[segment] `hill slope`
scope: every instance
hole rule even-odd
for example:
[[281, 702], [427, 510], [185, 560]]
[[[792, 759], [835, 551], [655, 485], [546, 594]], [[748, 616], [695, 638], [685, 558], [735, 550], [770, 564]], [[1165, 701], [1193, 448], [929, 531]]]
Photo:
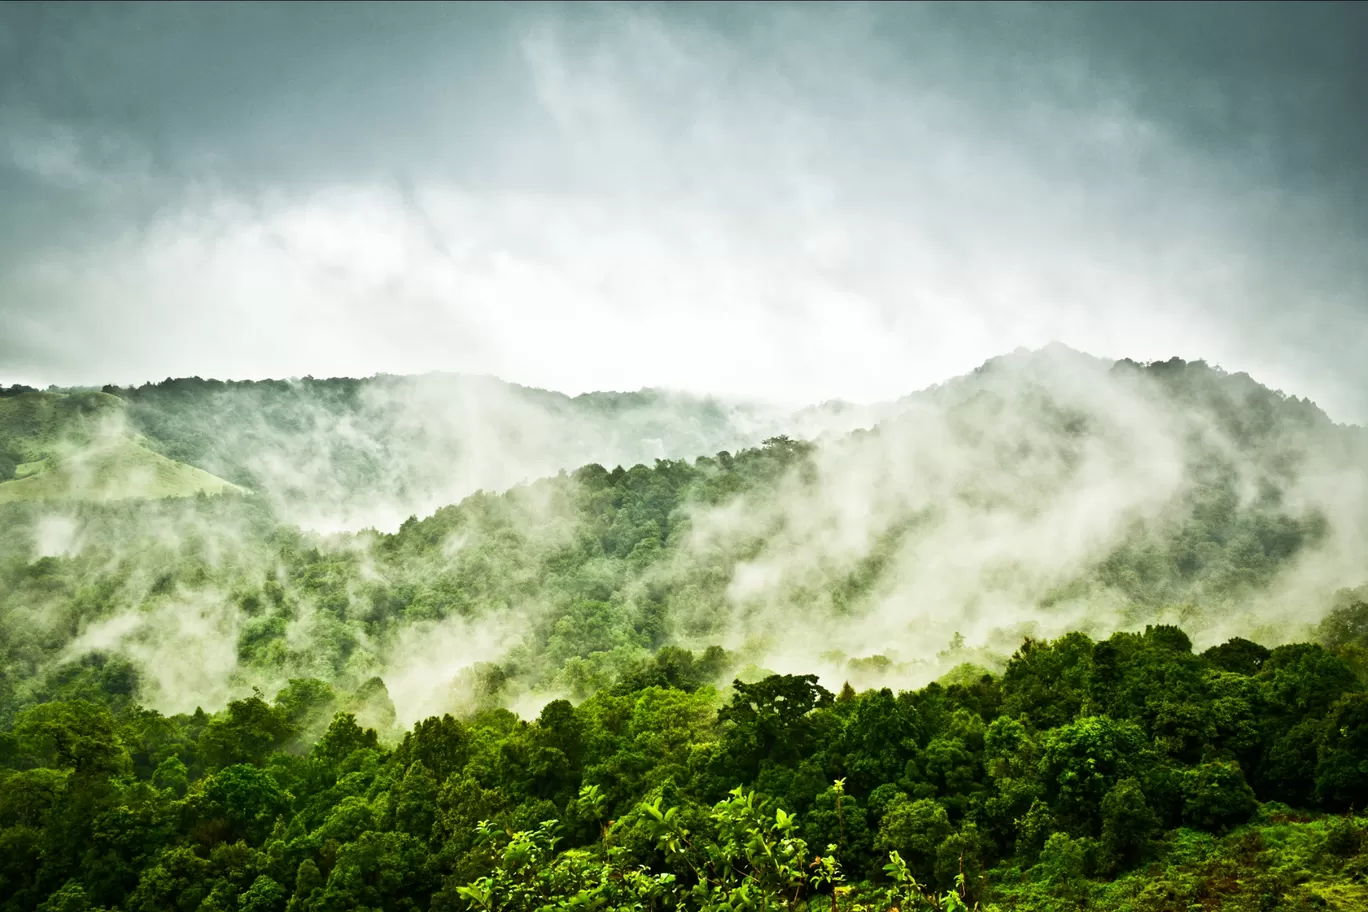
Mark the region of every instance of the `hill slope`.
[[141, 440], [127, 433], [126, 406], [120, 398], [101, 392], [63, 393], [31, 391], [0, 398], [0, 503], [33, 500], [92, 501], [192, 496], [199, 493], [242, 492], [241, 488], [200, 469], [176, 462], [148, 449]]
[[[1368, 577], [1368, 453], [1362, 429], [1336, 426], [1312, 405], [1198, 363], [1115, 364], [1055, 349], [1009, 356], [894, 405], [876, 428], [816, 444], [778, 437], [735, 453], [609, 469], [595, 463], [498, 494], [478, 493], [390, 533], [317, 535], [281, 522], [275, 499], [257, 496], [0, 504], [0, 880], [3, 908], [465, 908], [467, 899], [505, 909], [584, 904], [693, 907], [692, 871], [729, 879], [705, 896], [802, 908], [803, 871], [839, 872], [854, 889], [832, 907], [1025, 909], [1349, 909], [1363, 906], [1368, 821], [1344, 813], [1368, 801], [1368, 587], [1339, 589]], [[730, 879], [760, 844], [787, 866], [789, 881]], [[654, 825], [689, 825], [670, 861]], [[887, 870], [917, 878], [889, 889]], [[137, 450], [121, 438], [111, 459]]]
[[777, 433], [837, 431], [858, 427], [867, 415], [822, 408], [805, 411], [798, 422], [781, 409], [656, 390], [622, 393], [596, 392], [573, 397], [483, 377], [434, 375], [229, 382], [188, 378], [124, 389], [105, 387], [128, 403], [130, 426], [167, 457], [191, 464], [267, 496], [284, 517], [318, 528], [396, 527], [407, 516], [424, 514], [480, 490], [498, 490], [592, 462], [629, 466], [665, 458], [688, 458], [752, 446]]
[[1058, 350], [1005, 358], [908, 400], [878, 427], [817, 445], [781, 438], [736, 453], [610, 469], [596, 464], [497, 494], [479, 493], [387, 534], [316, 535], [282, 523], [276, 499], [82, 506], [61, 518], [13, 504], [0, 527], [0, 621], [10, 635], [7, 658], [24, 688], [37, 686], [54, 660], [102, 649], [133, 657], [145, 699], [178, 710], [307, 674], [354, 687], [379, 674], [405, 721], [478, 699], [532, 706], [554, 694], [587, 695], [664, 645], [725, 646], [743, 665], [817, 672], [831, 685], [928, 682], [965, 660], [995, 668], [1024, 638], [1079, 630], [1098, 636], [1151, 623], [1181, 622], [1202, 645], [1240, 634], [1275, 643], [1308, 635], [1339, 589], [1368, 580], [1368, 451], [1362, 429], [1337, 426], [1312, 405], [1198, 363], [1114, 364]]
[[124, 408], [122, 400], [104, 393], [81, 393], [61, 394], [26, 390], [20, 394], [0, 397], [0, 482], [41, 467], [32, 465], [50, 458], [59, 459], [70, 452], [77, 451], [110, 434], [117, 434]]
[[183, 497], [200, 494], [242, 493], [242, 489], [199, 469], [170, 460], [128, 439], [120, 439], [112, 442], [95, 445], [70, 455], [46, 469], [0, 484], [0, 503], [30, 500], [86, 501], [97, 502], [114, 500]]

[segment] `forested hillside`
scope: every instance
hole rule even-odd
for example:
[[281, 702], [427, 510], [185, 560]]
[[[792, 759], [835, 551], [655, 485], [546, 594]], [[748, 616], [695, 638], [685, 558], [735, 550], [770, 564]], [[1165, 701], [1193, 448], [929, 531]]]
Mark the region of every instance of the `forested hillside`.
[[357, 723], [355, 700], [314, 679], [296, 679], [274, 696], [234, 700], [223, 712], [161, 716], [132, 702], [133, 677], [115, 661], [88, 661], [74, 668], [0, 737], [0, 908], [59, 910], [536, 910], [548, 908], [1115, 909], [1359, 909], [1368, 901], [1368, 822], [1349, 813], [1368, 799], [1368, 692], [1344, 654], [1361, 657], [1368, 606], [1360, 604], [1340, 619], [1360, 630], [1355, 642], [1332, 648], [1307, 644], [1268, 649], [1238, 638], [1197, 655], [1178, 628], [1156, 627], [1095, 642], [1077, 633], [1049, 643], [1026, 641], [1001, 673], [912, 691], [824, 689], [810, 676], [772, 676], [719, 693], [709, 682], [730, 657], [667, 648], [577, 706], [557, 699], [529, 723], [502, 709], [428, 718], [393, 743]]
[[756, 445], [775, 433], [814, 435], [826, 430], [846, 431], [871, 421], [866, 410], [819, 407], [794, 417], [782, 409], [655, 390], [620, 393], [593, 392], [574, 397], [483, 377], [433, 375], [228, 382], [188, 377], [130, 388], [104, 387], [128, 404], [129, 424], [165, 456], [203, 469], [269, 498], [277, 512], [291, 521], [330, 528], [392, 527], [411, 513], [426, 513], [481, 489], [494, 491], [593, 462], [629, 466], [662, 458], [687, 458]]
[[[1012, 355], [887, 407], [875, 428], [814, 443], [778, 434], [759, 446], [628, 467], [592, 463], [498, 493], [480, 492], [385, 532], [318, 533], [291, 523], [288, 504], [226, 463], [213, 466], [254, 493], [113, 502], [32, 500], [0, 507], [0, 893], [13, 909], [428, 909], [886, 907], [987, 903], [1003, 908], [1363, 908], [1363, 823], [1350, 815], [1368, 794], [1368, 742], [1364, 742], [1368, 577], [1368, 438], [1301, 401], [1198, 362], [1114, 363], [1053, 349]], [[182, 463], [210, 468], [220, 421], [287, 431], [295, 407], [250, 399], [268, 389], [288, 404], [304, 386], [177, 392], [175, 386], [115, 392], [149, 443]], [[364, 489], [379, 469], [345, 438], [322, 463], [345, 490]], [[159, 399], [225, 396], [224, 416]], [[262, 450], [288, 462], [299, 454], [268, 436]], [[344, 402], [328, 434], [359, 420]], [[400, 430], [353, 439], [403, 442]], [[314, 398], [347, 389], [322, 380]]]

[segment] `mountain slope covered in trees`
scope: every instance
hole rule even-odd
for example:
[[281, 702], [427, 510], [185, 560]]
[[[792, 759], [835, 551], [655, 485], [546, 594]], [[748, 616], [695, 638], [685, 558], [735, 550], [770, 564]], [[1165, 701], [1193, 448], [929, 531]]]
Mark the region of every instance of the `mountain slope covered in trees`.
[[[1269, 649], [1238, 638], [1196, 655], [1181, 629], [1151, 627], [1097, 642], [1081, 635], [1023, 644], [1001, 674], [907, 691], [827, 692], [809, 676], [770, 676], [720, 692], [707, 682], [729, 658], [668, 648], [579, 705], [554, 700], [530, 723], [500, 709], [429, 718], [389, 743], [356, 720], [356, 699], [315, 680], [296, 679], [269, 701], [255, 695], [218, 712], [163, 716], [131, 702], [126, 670], [107, 662], [83, 662], [42, 702], [19, 713], [0, 741], [0, 909], [471, 910], [570, 908], [883, 910], [890, 909], [1358, 909], [1368, 898], [1368, 821], [1350, 813], [1368, 798], [1368, 692], [1339, 647], [1305, 644]], [[1363, 625], [1368, 604], [1341, 619]]]
[[593, 392], [574, 397], [483, 377], [433, 375], [231, 382], [187, 378], [130, 388], [104, 387], [127, 404], [129, 425], [168, 457], [195, 466], [268, 497], [279, 514], [291, 521], [328, 528], [393, 527], [410, 514], [424, 514], [480, 490], [495, 491], [592, 462], [629, 465], [665, 458], [687, 458], [755, 445], [778, 432], [814, 436], [825, 431], [847, 431], [872, 420], [869, 410], [822, 406], [794, 415], [783, 409], [656, 390], [627, 393]]
[[1334, 425], [1315, 407], [1197, 363], [1111, 364], [1062, 349], [1007, 357], [907, 401], [875, 429], [816, 445], [778, 436], [757, 449], [610, 470], [595, 463], [498, 494], [480, 493], [387, 533], [321, 535], [284, 524], [269, 496], [100, 506], [16, 505], [6, 508], [0, 606], [9, 635], [7, 688], [30, 688], [54, 662], [94, 649], [138, 657], [143, 697], [168, 710], [221, 701], [254, 683], [270, 689], [304, 672], [351, 688], [376, 675], [384, 679], [406, 721], [460, 703], [480, 678], [506, 701], [592, 694], [627, 664], [666, 644], [727, 647], [758, 666], [868, 684], [925, 682], [962, 658], [997, 668], [1026, 635], [1051, 636], [1076, 630], [1098, 635], [1158, 622], [1180, 622], [1204, 644], [1236, 632], [1279, 642], [1311, 629], [1337, 590], [1365, 582], [1368, 458], [1362, 429]]
[[1364, 821], [1345, 814], [1368, 798], [1368, 750], [1360, 737], [1368, 651], [1368, 469], [1368, 438], [1301, 401], [1197, 362], [1114, 363], [1056, 349], [1011, 355], [890, 406], [873, 429], [814, 443], [778, 435], [753, 448], [629, 467], [589, 464], [496, 494], [481, 492], [386, 532], [323, 534], [300, 529], [269, 494], [91, 503], [0, 504], [0, 889], [12, 907], [230, 910], [644, 908], [953, 908], [968, 901], [1008, 908], [1359, 908], [1364, 901]]

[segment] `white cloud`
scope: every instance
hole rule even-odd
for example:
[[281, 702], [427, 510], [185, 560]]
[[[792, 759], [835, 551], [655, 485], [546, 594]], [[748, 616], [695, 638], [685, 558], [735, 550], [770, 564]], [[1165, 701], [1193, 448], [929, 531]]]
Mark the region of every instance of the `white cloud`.
[[[1312, 202], [1259, 184], [1258, 174], [1196, 148], [1137, 108], [1134, 88], [1103, 77], [1078, 54], [1048, 64], [1001, 60], [1002, 86], [986, 94], [966, 38], [930, 21], [905, 54], [883, 40], [873, 8], [836, 16], [783, 9], [765, 15], [768, 30], [745, 36], [628, 7], [587, 25], [551, 12], [532, 18], [514, 46], [532, 95], [501, 120], [455, 125], [493, 133], [512, 170], [469, 171], [433, 163], [462, 153], [447, 124], [398, 188], [381, 172], [321, 173], [312, 183], [231, 184], [201, 155], [189, 187], [142, 226], [108, 232], [105, 242], [47, 249], [10, 277], [7, 298], [30, 317], [17, 325], [17, 343], [64, 382], [126, 381], [177, 374], [247, 377], [445, 370], [483, 372], [567, 391], [659, 385], [796, 402], [833, 398], [885, 400], [969, 368], [996, 353], [1057, 339], [1096, 353], [1142, 358], [1203, 357], [1313, 396], [1344, 416], [1360, 395], [1322, 367], [1338, 340], [1282, 323], [1292, 303], [1326, 321], [1346, 322], [1356, 304], [1350, 245], [1323, 243], [1334, 222]], [[115, 170], [92, 170], [99, 139], [54, 125], [17, 155], [31, 172], [66, 181], [132, 181], [150, 158], [135, 149], [114, 155]], [[437, 78], [407, 87], [416, 111], [462, 96], [461, 86]], [[395, 164], [407, 159], [412, 136], [393, 136]]]

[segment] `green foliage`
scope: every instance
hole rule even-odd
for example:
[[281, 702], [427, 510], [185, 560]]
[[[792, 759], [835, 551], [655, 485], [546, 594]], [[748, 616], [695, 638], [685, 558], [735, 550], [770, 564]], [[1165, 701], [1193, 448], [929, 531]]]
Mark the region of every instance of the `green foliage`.
[[[0, 801], [0, 909], [215, 909], [275, 912], [357, 909], [816, 909], [1066, 908], [1112, 896], [1136, 909], [1155, 909], [1198, 890], [1235, 898], [1350, 896], [1368, 861], [1362, 821], [1320, 813], [1355, 806], [1361, 795], [1364, 697], [1329, 650], [1309, 645], [1274, 650], [1258, 666], [1229, 657], [1260, 654], [1250, 643], [1193, 656], [1179, 632], [1157, 629], [1095, 643], [1081, 636], [1025, 645], [1002, 679], [899, 693], [849, 690], [837, 701], [810, 676], [774, 676], [735, 684], [728, 700], [687, 672], [702, 661], [696, 654], [667, 653], [657, 665], [628, 665], [620, 682], [579, 704], [553, 700], [530, 722], [499, 710], [424, 719], [390, 748], [346, 711], [322, 727], [316, 717], [343, 700], [319, 681], [293, 680], [271, 703], [259, 695], [231, 703], [219, 713], [164, 717], [136, 706], [72, 701], [42, 702], [19, 713], [6, 732]], [[1176, 749], [1174, 718], [1228, 717], [1237, 694], [1270, 710], [1263, 723], [1280, 736], [1261, 744], [1224, 720], [1190, 728], [1196, 750]], [[1285, 857], [1277, 870], [1253, 860], [1251, 839]], [[1304, 812], [1268, 802], [1291, 788], [1309, 797]], [[1315, 890], [1284, 879], [1290, 863], [1315, 871]], [[1303, 760], [1286, 759], [1301, 731], [1317, 732]], [[1237, 884], [1226, 871], [1254, 871]], [[1140, 878], [1157, 863], [1161, 878]]]
[[1192, 826], [1209, 830], [1220, 831], [1249, 820], [1257, 809], [1257, 799], [1244, 778], [1238, 764], [1234, 762], [1213, 762], [1202, 764], [1186, 773], [1183, 789], [1184, 795], [1184, 821]]
[[1203, 655], [1211, 664], [1228, 672], [1246, 675], [1255, 674], [1271, 654], [1269, 650], [1242, 638], [1237, 637], [1207, 650]]
[[1368, 592], [1361, 591], [1345, 591], [1339, 594], [1339, 604], [1331, 610], [1321, 622], [1318, 631], [1320, 640], [1330, 647], [1356, 646], [1361, 647], [1368, 647]]
[[1139, 770], [1146, 747], [1144, 732], [1137, 724], [1094, 715], [1060, 726], [1049, 733], [1045, 740], [1040, 765], [1041, 778], [1052, 805], [1070, 831], [1083, 835], [1096, 834], [1100, 828], [1102, 807], [1105, 798], [1118, 783]]
[[271, 832], [277, 819], [289, 808], [290, 798], [271, 774], [249, 764], [242, 764], [225, 768], [197, 782], [183, 804], [189, 820], [192, 838], [209, 846], [242, 841], [258, 844]]
[[1368, 694], [1354, 693], [1343, 698], [1334, 705], [1323, 727], [1315, 778], [1315, 795], [1327, 807], [1344, 809], [1368, 807]]
[[200, 738], [201, 751], [204, 761], [211, 768], [247, 763], [261, 764], [272, 751], [285, 745], [296, 733], [287, 715], [294, 704], [275, 708], [257, 695], [251, 698], [231, 702], [225, 713], [212, 720]]
[[1158, 817], [1151, 808], [1139, 782], [1133, 778], [1119, 780], [1107, 793], [1102, 802], [1101, 809], [1102, 822], [1101, 841], [1104, 863], [1107, 868], [1114, 871], [1130, 867], [1140, 860], [1151, 837], [1158, 827]]
[[880, 849], [897, 853], [906, 860], [909, 868], [922, 880], [929, 880], [934, 871], [938, 847], [953, 833], [949, 817], [944, 807], [936, 800], [928, 798], [912, 800], [900, 795], [885, 809], [876, 842]]
[[[686, 439], [670, 451], [698, 453], [735, 438], [719, 405], [651, 393], [565, 397], [457, 378], [378, 378], [227, 383], [190, 378], [98, 393], [23, 393], [1, 400], [0, 449], [30, 457], [54, 452], [66, 438], [88, 448], [101, 420], [121, 415], [141, 437], [120, 440], [235, 481], [256, 495], [73, 505], [56, 529], [46, 512], [28, 504], [0, 505], [0, 665], [0, 719], [49, 694], [49, 678], [82, 631], [96, 626], [123, 650], [144, 655], [131, 689], [146, 703], [194, 707], [180, 675], [158, 675], [165, 654], [186, 645], [190, 664], [207, 645], [159, 638], [190, 602], [237, 606], [204, 641], [236, 638], [234, 656], [212, 655], [232, 695], [310, 678], [334, 688], [339, 704], [293, 720], [312, 739], [337, 707], [379, 725], [346, 699], [437, 624], [482, 624], [516, 609], [525, 618], [515, 644], [468, 672], [451, 704], [497, 705], [524, 686], [583, 699], [603, 688], [693, 687], [721, 683], [746, 660], [717, 651], [686, 667], [671, 647], [705, 648], [731, 633], [737, 569], [793, 546], [789, 501], [825, 510], [824, 485], [889, 457], [903, 428], [895, 417], [878, 431], [820, 447], [785, 437], [709, 457], [583, 468], [495, 494], [481, 492], [385, 534], [316, 535], [281, 522], [307, 507], [359, 498], [391, 504], [448, 477], [457, 443], [410, 415], [410, 399], [437, 412], [494, 389], [567, 422], [568, 464], [601, 418], [662, 439], [668, 424]], [[1124, 364], [1097, 379], [1172, 415], [1189, 433], [1173, 441], [1187, 484], [1154, 522], [1138, 523], [1110, 552], [1072, 570], [1058, 591], [1041, 596], [1040, 611], [1065, 601], [1122, 600], [1128, 626], [1160, 620], [1180, 603], [1195, 622], [1218, 620], [1326, 535], [1324, 518], [1279, 493], [1295, 487], [1297, 466], [1317, 457], [1355, 463], [1353, 439], [1310, 406], [1199, 364], [1165, 362], [1144, 367]], [[900, 555], [934, 546], [946, 520], [965, 504], [1039, 513], [1070, 487], [1098, 418], [1069, 405], [1069, 391], [1039, 382], [1040, 356], [1017, 365], [1010, 357], [918, 398], [953, 430], [945, 443], [994, 456], [1012, 453], [1049, 477], [979, 478], [963, 490], [936, 492], [927, 510], [880, 505], [867, 548], [848, 558], [824, 554], [776, 585], [775, 600], [808, 621], [818, 609], [855, 624], [898, 584]], [[1108, 686], [1067, 640], [1045, 654], [1022, 654], [1003, 680], [1055, 674], [1051, 662], [1072, 669], [1055, 691], [1016, 688], [1007, 711], [1064, 721]], [[942, 684], [972, 687], [999, 658], [963, 649], [946, 660], [964, 662]], [[1354, 649], [1353, 594], [1321, 634]], [[728, 534], [697, 537], [708, 516], [727, 518]], [[869, 656], [852, 672], [888, 672], [892, 660]], [[1144, 650], [1187, 649], [1155, 633]], [[312, 489], [298, 478], [316, 471], [325, 477]], [[1185, 750], [1201, 736], [1182, 731]], [[1022, 414], [1003, 422], [1008, 402]]]
[[[754, 656], [708, 645], [736, 633], [736, 579], [813, 533], [774, 505], [818, 486], [838, 465], [815, 446], [786, 438], [714, 457], [611, 468], [595, 465], [498, 494], [479, 493], [387, 534], [316, 535], [280, 522], [279, 502], [258, 497], [76, 505], [59, 517], [24, 503], [0, 508], [0, 910], [322, 910], [833, 909], [1291, 908], [1362, 903], [1368, 763], [1362, 594], [1340, 597], [1314, 642], [1268, 647], [1238, 638], [1194, 654], [1189, 634], [1163, 621], [1183, 611], [1202, 633], [1326, 534], [1317, 516], [1278, 499], [1293, 475], [1287, 427], [1340, 440], [1301, 404], [1268, 396], [1190, 364], [1144, 368], [1166, 395], [1216, 423], [1249, 461], [1236, 467], [1195, 428], [1183, 456], [1192, 490], [1037, 607], [1119, 597], [1126, 633], [1027, 639], [1010, 658], [972, 650], [960, 636], [935, 669], [877, 656], [847, 664], [852, 682], [892, 682], [901, 671], [940, 680], [914, 690], [824, 688], [816, 675], [773, 675], [745, 666]], [[363, 383], [316, 381], [231, 388], [202, 380], [116, 392], [163, 456], [218, 464], [235, 481], [260, 481], [252, 462], [213, 439], [219, 424], [285, 429], [303, 399], [341, 419], [365, 413]], [[896, 515], [865, 552], [847, 561], [819, 555], [776, 594], [778, 623], [806, 624], [822, 610], [850, 625], [891, 598], [900, 554], [932, 542], [940, 515]], [[997, 458], [1027, 459], [1045, 449], [1066, 490], [1091, 420], [1039, 394], [1015, 399], [950, 391], [946, 434], [977, 440]], [[437, 714], [402, 728], [381, 675], [408, 660], [427, 661]], [[328, 443], [345, 486], [366, 487], [396, 453]], [[953, 496], [1002, 509], [1036, 509], [1027, 493], [988, 477]], [[468, 643], [497, 619], [514, 630], [511, 646]], [[46, 433], [26, 410], [11, 410], [28, 441]], [[523, 719], [503, 707], [541, 696], [545, 705]], [[582, 406], [631, 412], [632, 402], [604, 399]], [[1032, 433], [1013, 439], [1017, 405]], [[708, 522], [731, 516], [726, 535]]]
[[21, 713], [14, 723], [13, 735], [18, 745], [41, 763], [61, 769], [69, 769], [79, 775], [94, 776], [117, 774], [124, 771], [128, 764], [128, 755], [118, 735], [114, 718], [106, 707], [84, 701], [42, 703]]

